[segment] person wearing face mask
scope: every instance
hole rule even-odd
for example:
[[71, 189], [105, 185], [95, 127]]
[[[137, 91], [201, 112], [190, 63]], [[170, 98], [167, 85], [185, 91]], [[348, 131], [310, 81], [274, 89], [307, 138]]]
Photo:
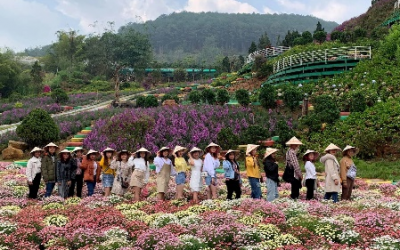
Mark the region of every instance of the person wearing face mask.
[[285, 172], [286, 172], [291, 174], [290, 175], [292, 176], [285, 176], [284, 172], [284, 180], [288, 180], [291, 184], [291, 195], [290, 195], [292, 199], [298, 199], [301, 187], [301, 182], [303, 177], [297, 157], [297, 153], [302, 142], [295, 137], [293, 137], [285, 144], [290, 147], [286, 154], [286, 167]]
[[339, 173], [340, 169], [340, 166], [335, 156], [341, 149], [334, 144], [330, 144], [325, 150], [326, 154], [319, 160], [323, 163], [325, 167], [325, 194], [324, 199], [329, 200], [332, 198], [334, 203], [338, 202], [338, 193], [341, 189], [340, 182], [340, 177]]
[[41, 178], [41, 155], [43, 151], [43, 150], [37, 147], [35, 147], [30, 153], [32, 157], [28, 160], [26, 171], [27, 180], [29, 189], [29, 193], [28, 198], [31, 199], [37, 199], [38, 192], [40, 184]]
[[48, 143], [44, 148], [45, 153], [43, 158], [42, 161], [42, 175], [46, 186], [46, 190], [45, 197], [50, 197], [52, 193], [57, 182], [56, 170], [57, 166], [58, 157], [56, 151], [59, 147], [57, 145], [53, 143]]
[[341, 199], [344, 200], [350, 200], [354, 184], [354, 180], [356, 177], [357, 169], [352, 159], [359, 151], [359, 149], [352, 146], [347, 145], [343, 150], [343, 157], [340, 162], [340, 174], [342, 185], [342, 194]]

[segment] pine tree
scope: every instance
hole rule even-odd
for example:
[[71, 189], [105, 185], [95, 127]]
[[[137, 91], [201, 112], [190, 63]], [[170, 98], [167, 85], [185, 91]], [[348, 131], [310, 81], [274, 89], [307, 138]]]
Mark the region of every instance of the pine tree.
[[259, 49], [264, 49], [271, 46], [271, 43], [269, 38], [266, 32], [259, 38], [258, 50]]
[[30, 75], [32, 79], [33, 87], [35, 90], [35, 92], [39, 94], [42, 89], [42, 84], [43, 80], [42, 73], [42, 69], [41, 64], [40, 66], [37, 60], [32, 67], [31, 72], [30, 70]]
[[257, 47], [255, 42], [253, 40], [251, 44], [251, 45], [248, 51], [249, 53], [250, 54], [256, 51], [257, 51]]
[[223, 59], [222, 64], [222, 70], [225, 72], [230, 72], [230, 61], [228, 57], [227, 56]]
[[316, 29], [314, 32], [314, 34], [317, 32], [321, 31], [325, 32], [324, 28], [323, 28], [321, 23], [318, 21]]

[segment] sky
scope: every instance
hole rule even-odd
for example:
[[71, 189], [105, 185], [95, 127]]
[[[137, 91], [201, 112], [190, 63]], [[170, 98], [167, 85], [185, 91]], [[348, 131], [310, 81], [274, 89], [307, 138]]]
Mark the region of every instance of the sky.
[[0, 30], [0, 48], [10, 48], [17, 52], [22, 51], [26, 48], [32, 48], [49, 44], [56, 40], [56, 32], [60, 30], [77, 30], [80, 34], [99, 33], [109, 26], [109, 22], [114, 22], [115, 29], [129, 22], [142, 22], [156, 19], [159, 15], [182, 11], [199, 12], [244, 13], [291, 13], [314, 16], [322, 19], [339, 23], [364, 13], [370, 6], [371, 0], [0, 0], [0, 22], [2, 26]]

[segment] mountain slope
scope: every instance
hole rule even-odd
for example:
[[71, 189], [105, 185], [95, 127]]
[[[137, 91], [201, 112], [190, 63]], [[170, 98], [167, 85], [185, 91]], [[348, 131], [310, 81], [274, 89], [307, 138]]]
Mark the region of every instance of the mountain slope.
[[311, 16], [305, 16], [290, 14], [242, 14], [204, 13], [198, 13], [182, 12], [168, 15], [163, 15], [153, 21], [149, 21], [143, 24], [131, 23], [120, 29], [121, 33], [126, 27], [132, 27], [137, 30], [149, 34], [155, 54], [159, 58], [168, 53], [178, 54], [186, 55], [196, 53], [205, 53], [205, 50], [212, 50], [214, 54], [218, 52], [224, 54], [239, 54], [246, 55], [249, 47], [252, 41], [258, 42], [259, 37], [266, 31], [273, 45], [276, 44], [278, 37], [282, 40], [289, 30], [296, 30], [302, 32], [307, 30], [311, 32], [315, 30], [317, 22], [320, 21], [327, 32], [329, 32], [338, 25], [334, 22], [327, 22]]

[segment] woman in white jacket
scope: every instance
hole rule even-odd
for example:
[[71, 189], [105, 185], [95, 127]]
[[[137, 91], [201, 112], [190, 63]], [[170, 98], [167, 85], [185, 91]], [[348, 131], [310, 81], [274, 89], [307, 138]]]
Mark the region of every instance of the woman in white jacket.
[[331, 144], [325, 149], [326, 155], [322, 157], [320, 161], [325, 165], [325, 199], [328, 200], [332, 198], [334, 203], [338, 202], [338, 194], [341, 189], [339, 172], [340, 170], [340, 166], [335, 156], [338, 151], [341, 151], [341, 149], [335, 145]]
[[147, 149], [143, 148], [142, 148], [137, 151], [133, 153], [129, 160], [129, 161], [133, 167], [134, 165], [134, 171], [131, 177], [130, 186], [133, 187], [134, 197], [134, 201], [139, 201], [142, 188], [148, 183], [150, 173], [148, 160], [150, 153]]
[[130, 181], [133, 170], [132, 171], [133, 162], [128, 160], [128, 158], [130, 154], [130, 152], [126, 150], [123, 150], [118, 153], [117, 157], [113, 156], [115, 157], [111, 163], [110, 168], [116, 171], [116, 174], [114, 178], [113, 185], [111, 191], [114, 194], [122, 196], [128, 191]]
[[32, 157], [29, 160], [27, 164], [26, 173], [29, 189], [29, 196], [27, 196], [31, 199], [37, 199], [38, 192], [40, 184], [41, 178], [41, 155], [43, 151], [43, 150], [37, 147], [36, 147], [30, 152]]

